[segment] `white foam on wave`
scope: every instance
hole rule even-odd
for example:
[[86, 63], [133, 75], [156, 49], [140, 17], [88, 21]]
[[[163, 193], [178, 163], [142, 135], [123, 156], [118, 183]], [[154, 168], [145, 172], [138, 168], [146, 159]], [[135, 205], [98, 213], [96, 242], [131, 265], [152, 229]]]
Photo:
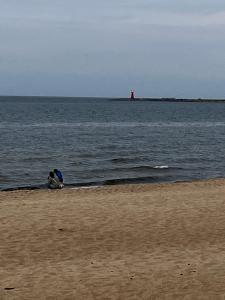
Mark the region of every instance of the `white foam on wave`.
[[154, 169], [166, 169], [170, 168], [166, 165], [161, 165], [163, 166], [155, 166]]

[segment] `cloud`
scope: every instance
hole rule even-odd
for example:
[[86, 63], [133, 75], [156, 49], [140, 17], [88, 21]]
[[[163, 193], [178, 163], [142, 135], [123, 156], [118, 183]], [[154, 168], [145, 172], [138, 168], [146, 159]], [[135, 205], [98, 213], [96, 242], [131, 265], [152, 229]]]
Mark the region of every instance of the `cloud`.
[[225, 4], [223, 0], [200, 0], [196, 1], [192, 0], [150, 0], [138, 0], [140, 1], [134, 0], [125, 0], [120, 3], [127, 9], [131, 8], [133, 11], [133, 9], [138, 10], [156, 10], [162, 12], [174, 12], [178, 13], [181, 12], [192, 13], [190, 12], [197, 13], [211, 13], [220, 12], [220, 11], [225, 9]]
[[142, 12], [141, 14], [137, 14], [133, 15], [130, 19], [123, 20], [124, 23], [135, 24], [149, 25], [172, 26], [183, 27], [188, 26], [192, 27], [201, 26], [210, 26], [225, 25], [225, 11], [210, 14], [196, 13], [180, 13], [164, 12], [160, 12], [150, 11], [148, 12]]
[[2, 2], [0, 13], [0, 23], [9, 26], [39, 26], [41, 27], [55, 25], [82, 25], [84, 28], [88, 26], [113, 26], [129, 24], [149, 24], [171, 26], [196, 26], [225, 25], [225, 2], [221, 0], [194, 0], [139, 0], [119, 0], [109, 1], [97, 0], [93, 1], [89, 0], [78, 0], [74, 1], [70, 0], [63, 1], [57, 0], [41, 0], [37, 1], [31, 0], [20, 0], [19, 2], [15, 0], [11, 0]]

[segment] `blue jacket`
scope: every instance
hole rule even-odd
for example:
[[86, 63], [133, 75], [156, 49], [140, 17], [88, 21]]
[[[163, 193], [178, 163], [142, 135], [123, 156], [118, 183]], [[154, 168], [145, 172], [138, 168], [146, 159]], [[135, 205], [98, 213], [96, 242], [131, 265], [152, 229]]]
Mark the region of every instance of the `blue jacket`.
[[62, 174], [58, 169], [55, 173], [58, 178], [60, 182], [63, 182], [63, 178]]

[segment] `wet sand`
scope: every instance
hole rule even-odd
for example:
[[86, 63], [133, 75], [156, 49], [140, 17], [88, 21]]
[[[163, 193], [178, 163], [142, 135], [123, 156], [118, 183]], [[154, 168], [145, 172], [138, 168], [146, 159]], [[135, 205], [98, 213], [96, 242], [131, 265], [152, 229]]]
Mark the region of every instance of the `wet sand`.
[[146, 185], [126, 185], [85, 189], [65, 189], [57, 191], [48, 190], [0, 192], [0, 299], [88, 299], [130, 299], [225, 299], [225, 180], [219, 179], [185, 183]]

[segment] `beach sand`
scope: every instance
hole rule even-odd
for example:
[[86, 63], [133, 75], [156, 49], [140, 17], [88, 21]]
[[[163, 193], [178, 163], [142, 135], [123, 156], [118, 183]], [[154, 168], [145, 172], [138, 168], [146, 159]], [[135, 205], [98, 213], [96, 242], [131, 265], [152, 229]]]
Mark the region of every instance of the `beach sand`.
[[0, 192], [0, 299], [77, 299], [108, 299], [225, 299], [225, 180], [218, 179], [185, 183], [111, 186], [86, 189], [66, 189], [55, 191], [47, 190]]

